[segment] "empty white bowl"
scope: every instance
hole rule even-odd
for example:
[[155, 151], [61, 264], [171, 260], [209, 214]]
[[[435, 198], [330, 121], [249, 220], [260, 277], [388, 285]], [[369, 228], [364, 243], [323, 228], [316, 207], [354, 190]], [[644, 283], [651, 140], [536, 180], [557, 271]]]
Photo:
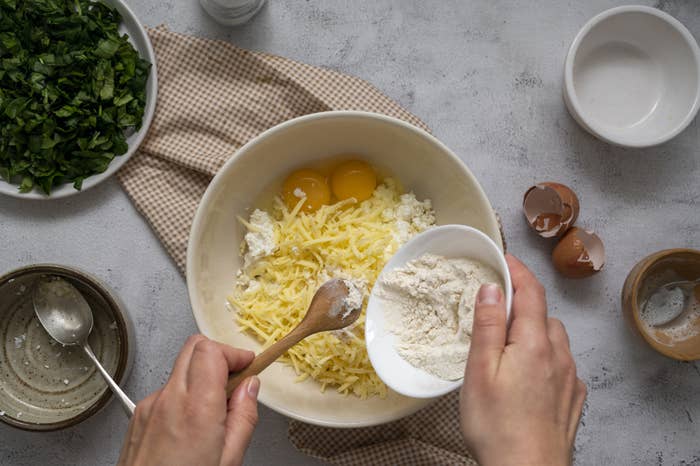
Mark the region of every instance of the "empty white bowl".
[[[401, 357], [395, 349], [395, 335], [389, 331], [386, 325], [382, 300], [375, 294], [376, 284], [367, 306], [365, 329], [365, 337], [369, 358], [377, 374], [387, 386], [400, 394], [415, 398], [430, 398], [443, 395], [461, 386], [464, 379], [452, 381], [441, 379], [425, 371], [415, 367]], [[512, 300], [512, 288], [510, 274], [502, 251], [493, 240], [479, 230], [463, 225], [445, 225], [427, 230], [408, 241], [390, 260], [383, 269], [378, 282], [384, 274], [398, 267], [402, 267], [408, 262], [428, 253], [450, 258], [469, 258], [489, 266], [501, 276], [505, 290], [506, 309], [509, 317]]]
[[686, 128], [696, 115], [700, 102], [700, 51], [694, 38], [679, 21], [658, 9], [642, 6], [622, 6], [605, 11], [591, 19], [578, 33], [571, 46], [565, 63], [564, 84], [564, 98], [571, 115], [588, 131], [604, 141], [621, 146], [636, 147], [648, 147], [668, 141]]

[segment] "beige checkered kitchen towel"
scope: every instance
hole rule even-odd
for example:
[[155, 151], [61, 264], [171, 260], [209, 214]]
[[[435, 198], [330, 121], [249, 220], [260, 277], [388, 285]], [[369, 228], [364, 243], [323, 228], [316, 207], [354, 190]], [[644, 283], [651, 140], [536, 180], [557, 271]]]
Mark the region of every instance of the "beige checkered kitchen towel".
[[[156, 114], [147, 137], [136, 154], [119, 172], [118, 177], [135, 206], [147, 219], [180, 269], [184, 272], [187, 240], [195, 210], [208, 184], [222, 164], [246, 142], [264, 130], [289, 119], [306, 114], [332, 110], [363, 110], [394, 116], [425, 129], [426, 125], [367, 83], [356, 78], [271, 55], [243, 50], [225, 42], [202, 39], [170, 32], [163, 26], [148, 31], [157, 56], [159, 94]], [[397, 465], [443, 465], [474, 464], [463, 444], [459, 430], [457, 397], [454, 393], [414, 415], [384, 426], [344, 430], [317, 427], [294, 421], [290, 423], [289, 436], [295, 446], [306, 453], [337, 465]]]

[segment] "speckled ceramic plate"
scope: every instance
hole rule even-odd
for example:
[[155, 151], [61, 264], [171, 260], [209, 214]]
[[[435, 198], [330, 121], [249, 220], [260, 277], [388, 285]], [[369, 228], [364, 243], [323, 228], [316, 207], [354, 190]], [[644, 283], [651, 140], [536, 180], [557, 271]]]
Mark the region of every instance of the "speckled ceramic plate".
[[31, 430], [56, 430], [80, 423], [100, 410], [111, 400], [111, 392], [94, 366], [78, 347], [63, 347], [48, 335], [35, 316], [32, 301], [33, 284], [41, 275], [58, 275], [68, 280], [82, 292], [94, 313], [94, 326], [89, 342], [96, 355], [118, 383], [123, 383], [128, 374], [133, 356], [133, 334], [130, 321], [114, 296], [99, 282], [81, 271], [56, 265], [34, 265], [17, 270], [0, 278], [0, 399], [0, 420], [15, 427]]

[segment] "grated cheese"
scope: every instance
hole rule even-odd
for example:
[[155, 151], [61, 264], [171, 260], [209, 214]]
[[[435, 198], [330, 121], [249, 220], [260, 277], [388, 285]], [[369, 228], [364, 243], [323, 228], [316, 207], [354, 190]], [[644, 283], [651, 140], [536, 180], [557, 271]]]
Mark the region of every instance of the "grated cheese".
[[[366, 298], [384, 265], [405, 240], [436, 223], [429, 201], [418, 202], [413, 194], [402, 194], [394, 180], [386, 179], [375, 191], [370, 199], [358, 204], [351, 199], [322, 207], [314, 213], [302, 213], [303, 197], [290, 213], [282, 199], [275, 199], [270, 215], [274, 248], [268, 248], [267, 254], [246, 262], [244, 269], [239, 273], [229, 302], [236, 310], [236, 320], [241, 331], [253, 334], [266, 348], [287, 333], [301, 321], [317, 288], [330, 278], [348, 279], [358, 284], [362, 292], [363, 310], [357, 322], [344, 330], [313, 335], [292, 348], [280, 359], [294, 368], [299, 382], [310, 377], [320, 383], [321, 392], [332, 387], [342, 394], [353, 394], [361, 398], [386, 395], [387, 389], [373, 370], [364, 344], [364, 326]], [[406, 205], [419, 206], [415, 220], [406, 215]], [[240, 219], [250, 232], [250, 223]], [[244, 243], [243, 251], [249, 250], [251, 245]]]

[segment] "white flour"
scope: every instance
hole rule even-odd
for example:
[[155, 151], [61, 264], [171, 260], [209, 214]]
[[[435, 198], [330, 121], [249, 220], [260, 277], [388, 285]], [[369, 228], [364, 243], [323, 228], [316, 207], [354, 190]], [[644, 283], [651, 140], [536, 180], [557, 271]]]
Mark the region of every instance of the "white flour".
[[343, 282], [348, 290], [348, 295], [345, 297], [343, 302], [344, 312], [341, 319], [344, 319], [354, 311], [361, 308], [363, 303], [364, 298], [363, 293], [353, 281], [345, 279]]
[[[348, 295], [344, 301], [344, 310], [343, 319], [356, 307], [362, 307], [365, 298], [369, 296], [369, 289], [367, 281], [361, 278], [354, 277], [340, 269], [326, 267], [316, 277], [316, 288], [320, 287], [327, 281], [335, 278], [339, 278], [343, 280], [348, 288]], [[341, 329], [332, 331], [333, 334], [342, 341], [345, 341], [348, 337], [352, 337], [354, 329], [361, 323], [359, 319], [348, 326]]]
[[343, 300], [334, 302], [332, 306], [328, 310], [328, 314], [333, 317], [337, 317], [340, 316], [341, 320], [344, 320], [350, 316], [353, 312], [360, 309], [363, 303], [363, 294], [353, 281], [344, 279], [342, 281], [335, 281], [327, 285], [336, 288], [338, 283], [342, 282], [347, 289], [347, 294]]
[[426, 254], [386, 274], [378, 281], [377, 296], [382, 300], [388, 329], [397, 336], [396, 349], [401, 356], [414, 366], [445, 380], [456, 380], [462, 378], [470, 345], [474, 303], [479, 287], [485, 283], [502, 283], [498, 274], [489, 267], [469, 259], [449, 259], [439, 256]]

